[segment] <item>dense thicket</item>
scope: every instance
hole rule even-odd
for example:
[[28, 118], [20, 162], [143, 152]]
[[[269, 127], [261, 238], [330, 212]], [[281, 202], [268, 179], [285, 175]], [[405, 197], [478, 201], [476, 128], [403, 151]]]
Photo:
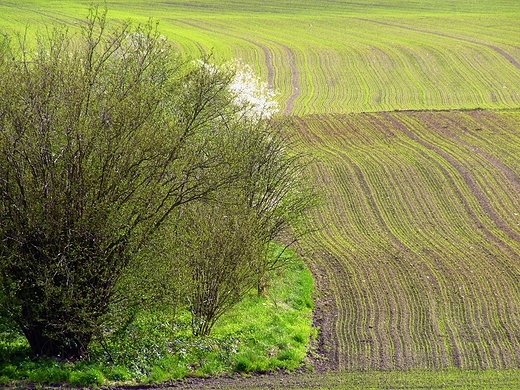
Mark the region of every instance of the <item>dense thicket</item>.
[[[0, 251], [1, 302], [5, 316], [18, 325], [36, 355], [78, 359], [86, 355], [90, 341], [106, 331], [107, 317], [119, 308], [135, 304], [146, 304], [145, 300], [178, 294], [193, 312], [194, 334], [206, 334], [218, 316], [239, 299], [270, 266], [264, 262], [269, 241], [280, 237], [311, 203], [306, 193], [300, 189], [302, 164], [284, 148], [283, 130], [239, 89], [230, 87], [236, 78], [236, 67], [216, 67], [204, 61], [183, 62], [151, 24], [132, 29], [127, 23], [109, 31], [104, 14], [93, 9], [80, 35], [74, 36], [62, 29], [39, 37], [35, 48], [22, 39], [14, 46], [6, 36], [2, 41], [0, 55]], [[132, 279], [139, 293], [130, 294]], [[173, 267], [184, 272], [171, 273]]]

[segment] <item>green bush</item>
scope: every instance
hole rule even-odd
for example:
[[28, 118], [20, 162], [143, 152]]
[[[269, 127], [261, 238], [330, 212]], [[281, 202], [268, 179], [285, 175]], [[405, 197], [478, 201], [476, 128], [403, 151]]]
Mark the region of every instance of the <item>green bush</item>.
[[[92, 387], [120, 383], [157, 383], [192, 376], [203, 377], [228, 372], [264, 372], [280, 368], [293, 369], [303, 363], [308, 339], [313, 332], [311, 328], [311, 310], [303, 307], [297, 308], [286, 303], [299, 294], [304, 294], [303, 299], [309, 299], [312, 292], [312, 281], [302, 284], [305, 288], [301, 289], [295, 281], [306, 280], [307, 269], [299, 267], [292, 267], [272, 278], [271, 291], [276, 296], [260, 297], [253, 293], [216, 323], [213, 334], [207, 337], [192, 337], [189, 312], [175, 312], [168, 308], [140, 311], [118, 332], [113, 333], [103, 339], [103, 343], [94, 340], [90, 359], [75, 363], [45, 359], [30, 359], [27, 343], [22, 337], [10, 343], [0, 341], [4, 349], [5, 359], [0, 365], [0, 378], [7, 383], [14, 380], [51, 384], [65, 383], [80, 387]], [[299, 292], [294, 294], [296, 286]]]

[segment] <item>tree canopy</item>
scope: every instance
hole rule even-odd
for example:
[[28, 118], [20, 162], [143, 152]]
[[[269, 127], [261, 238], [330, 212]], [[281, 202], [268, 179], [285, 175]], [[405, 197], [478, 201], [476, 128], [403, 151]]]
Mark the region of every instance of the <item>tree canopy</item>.
[[[191, 62], [181, 58], [151, 22], [134, 28], [128, 23], [109, 29], [105, 13], [92, 9], [80, 35], [72, 35], [63, 28], [38, 37], [35, 48], [22, 39], [17, 47], [5, 36], [0, 45], [0, 276], [2, 283], [0, 298], [4, 313], [22, 330], [35, 355], [73, 359], [85, 357], [91, 339], [101, 336], [112, 306], [129, 304], [127, 284], [123, 283], [142, 266], [156, 267], [149, 275], [163, 278], [167, 263], [188, 269], [161, 286], [172, 291], [184, 282], [179, 275], [190, 275], [191, 293], [186, 296], [194, 317], [194, 333], [206, 333], [221, 313], [254, 285], [250, 281], [270, 268], [264, 260], [269, 241], [278, 238], [312, 203], [303, 188], [301, 159], [285, 151], [281, 123], [273, 118], [271, 96], [264, 93], [265, 100], [247, 99], [247, 89], [236, 87], [245, 81], [236, 66], [214, 66], [206, 59]], [[227, 280], [219, 279], [227, 291], [235, 291], [223, 307], [209, 310], [216, 315], [207, 316], [207, 287], [199, 276], [212, 267], [226, 274]], [[160, 242], [161, 253], [153, 253], [152, 246]], [[154, 292], [167, 296], [168, 291]]]

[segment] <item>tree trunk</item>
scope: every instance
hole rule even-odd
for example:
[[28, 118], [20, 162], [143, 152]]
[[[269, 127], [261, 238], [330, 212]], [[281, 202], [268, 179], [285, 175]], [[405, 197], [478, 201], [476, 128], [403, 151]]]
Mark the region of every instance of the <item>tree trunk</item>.
[[55, 329], [48, 329], [49, 327], [43, 324], [34, 324], [23, 330], [23, 332], [28, 341], [32, 351], [35, 356], [52, 358], [62, 360], [75, 361], [83, 359], [86, 355], [88, 346], [92, 338], [92, 334], [84, 332], [66, 332], [58, 335]]
[[260, 297], [265, 297], [266, 293], [266, 291], [268, 288], [269, 287], [267, 279], [264, 272], [264, 274], [260, 275], [258, 275], [257, 282], [257, 296]]

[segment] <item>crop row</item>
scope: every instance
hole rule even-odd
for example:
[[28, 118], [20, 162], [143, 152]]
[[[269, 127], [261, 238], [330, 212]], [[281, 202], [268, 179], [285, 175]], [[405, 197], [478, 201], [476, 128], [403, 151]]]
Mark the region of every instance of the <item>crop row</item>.
[[318, 185], [326, 190], [326, 206], [316, 214], [312, 222], [322, 228], [307, 239], [314, 251], [312, 267], [320, 290], [328, 297], [318, 304], [318, 315], [325, 330], [323, 342], [331, 347], [328, 358], [339, 368], [354, 369], [427, 368], [511, 368], [520, 366], [520, 336], [517, 330], [520, 323], [520, 173], [518, 169], [520, 112], [435, 112], [356, 114], [336, 116], [311, 116], [298, 121], [305, 149], [319, 157], [314, 167]]
[[[318, 9], [314, 2], [269, 2], [251, 1], [246, 4], [230, 2], [218, 3], [204, 0], [187, 4], [165, 3], [145, 3], [135, 0], [109, 2], [111, 18], [144, 21], [149, 17], [158, 19], [160, 31], [176, 43], [182, 52], [197, 56], [201, 53], [213, 53], [218, 60], [239, 58], [255, 67], [261, 77], [278, 90], [283, 111], [297, 115], [320, 113], [370, 112], [409, 109], [497, 108], [518, 108], [520, 103], [520, 50], [517, 43], [520, 38], [520, 26], [517, 22], [520, 8], [514, 1], [495, 2], [488, 0], [482, 2], [460, 1], [454, 9], [452, 1], [436, 2], [435, 8], [425, 1], [404, 5], [393, 0], [388, 0], [378, 7], [367, 4], [363, 7], [335, 2], [324, 2]], [[36, 25], [35, 21], [60, 21], [76, 26], [90, 3], [84, 1], [50, 4], [27, 0], [2, 6], [1, 25], [23, 29], [27, 25]]]
[[[280, 100], [283, 105], [296, 93], [291, 113], [295, 114], [382, 111], [401, 109], [418, 109], [518, 107], [520, 103], [518, 69], [513, 61], [520, 61], [517, 50], [513, 46], [514, 41], [504, 42], [504, 37], [485, 37], [490, 40], [478, 41], [461, 33], [447, 35], [440, 24], [431, 30], [404, 27], [397, 24], [380, 23], [376, 20], [349, 18], [347, 23], [344, 18], [319, 17], [294, 20], [243, 17], [232, 21], [224, 18], [202, 22], [214, 34], [222, 34], [223, 42], [236, 40], [238, 36], [246, 43], [246, 47], [233, 44], [234, 56], [256, 63], [264, 54], [260, 47], [266, 47], [271, 53], [275, 88], [280, 91]], [[520, 30], [509, 37], [520, 37]], [[297, 80], [296, 86], [291, 80]]]

